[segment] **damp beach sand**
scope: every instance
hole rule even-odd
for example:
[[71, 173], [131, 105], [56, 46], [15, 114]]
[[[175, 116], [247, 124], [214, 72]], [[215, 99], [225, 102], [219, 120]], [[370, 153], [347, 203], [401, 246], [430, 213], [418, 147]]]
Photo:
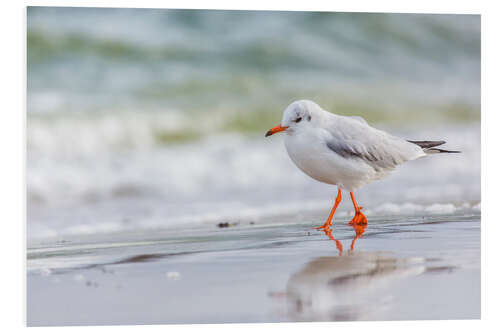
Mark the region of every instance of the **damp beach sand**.
[[[258, 224], [245, 223], [130, 234], [125, 233], [104, 235], [94, 238], [67, 239], [63, 242], [36, 245], [28, 249], [28, 326], [60, 325], [204, 323], [372, 320], [459, 319], [480, 319], [480, 214], [471, 210], [462, 214], [372, 217], [366, 230], [356, 230], [347, 224], [348, 218], [337, 219], [335, 229], [329, 235], [311, 228], [320, 218], [315, 214], [299, 219], [288, 216], [279, 216]], [[356, 232], [365, 232], [353, 243]]]

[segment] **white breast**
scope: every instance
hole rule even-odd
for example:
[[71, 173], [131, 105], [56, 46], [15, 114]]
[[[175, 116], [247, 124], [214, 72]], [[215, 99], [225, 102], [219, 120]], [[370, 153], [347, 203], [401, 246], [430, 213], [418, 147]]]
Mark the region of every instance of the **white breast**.
[[325, 139], [328, 133], [318, 128], [309, 128], [302, 131], [297, 131], [286, 135], [285, 144], [288, 153], [293, 162], [305, 173], [311, 177], [317, 180], [328, 184], [337, 185], [345, 190], [352, 191], [378, 177], [374, 169], [355, 158], [344, 158], [338, 155], [329, 149], [325, 143]]

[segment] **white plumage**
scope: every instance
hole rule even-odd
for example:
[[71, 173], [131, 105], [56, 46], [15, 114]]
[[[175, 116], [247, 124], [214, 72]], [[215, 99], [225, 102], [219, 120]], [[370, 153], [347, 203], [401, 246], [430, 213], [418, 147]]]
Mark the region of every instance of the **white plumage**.
[[315, 102], [304, 100], [291, 103], [284, 112], [281, 126], [287, 127], [285, 141], [285, 145], [288, 153], [293, 162], [306, 174], [319, 181], [337, 186], [348, 191], [352, 191], [374, 180], [381, 178], [400, 164], [426, 155], [423, 149], [417, 145], [369, 126], [361, 117], [349, 117], [336, 115], [321, 109]]
[[435, 153], [452, 153], [457, 152], [433, 148], [446, 142], [442, 141], [408, 141], [369, 126], [361, 117], [340, 116], [326, 111], [314, 102], [306, 100], [301, 100], [292, 103], [284, 111], [281, 124], [268, 131], [266, 136], [282, 131], [286, 132], [285, 145], [288, 153], [293, 162], [305, 173], [318, 181], [339, 186], [338, 195], [331, 213], [327, 221], [321, 228], [329, 228], [334, 213], [341, 200], [341, 189], [349, 191], [355, 210], [355, 216], [351, 223], [366, 223], [366, 219], [355, 201], [353, 191], [366, 184], [383, 177], [402, 163]]

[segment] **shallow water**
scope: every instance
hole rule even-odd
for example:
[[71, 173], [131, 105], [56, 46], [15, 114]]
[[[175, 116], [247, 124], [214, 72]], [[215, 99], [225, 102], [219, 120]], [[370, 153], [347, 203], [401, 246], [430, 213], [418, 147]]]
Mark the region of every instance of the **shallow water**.
[[356, 231], [342, 218], [337, 219], [335, 228], [330, 236], [311, 228], [311, 218], [286, 225], [242, 225], [225, 228], [206, 228], [142, 234], [116, 234], [106, 238], [87, 240], [72, 239], [60, 244], [41, 245], [28, 250], [28, 322], [29, 326], [48, 325], [199, 323], [302, 321], [451, 319], [472, 319], [480, 317], [480, 215], [462, 214], [425, 217], [408, 217], [400, 216], [374, 218], [355, 242]]
[[[262, 136], [251, 138], [233, 135], [190, 144], [169, 146], [159, 149], [84, 155], [81, 151], [70, 154], [29, 154], [28, 159], [28, 240], [35, 243], [44, 239], [64, 240], [68, 235], [89, 235], [109, 232], [146, 230], [183, 227], [188, 224], [213, 225], [222, 222], [260, 222], [273, 215], [298, 215], [320, 210], [326, 216], [336, 193], [336, 187], [314, 181], [297, 169], [287, 155], [281, 137], [266, 139]], [[462, 154], [447, 154], [432, 156], [404, 164], [388, 177], [364, 187], [355, 193], [358, 201], [368, 215], [456, 213], [469, 209], [480, 212], [480, 135], [479, 124], [434, 127], [419, 131], [394, 128], [389, 131], [411, 139], [443, 139], [449, 142], [445, 147], [462, 150]], [[346, 216], [352, 209], [347, 196], [339, 208], [339, 216]]]

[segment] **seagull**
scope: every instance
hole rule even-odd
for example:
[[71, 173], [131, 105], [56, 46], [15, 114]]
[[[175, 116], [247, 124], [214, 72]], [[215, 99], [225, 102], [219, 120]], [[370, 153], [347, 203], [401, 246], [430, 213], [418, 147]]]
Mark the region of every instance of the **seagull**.
[[458, 153], [460, 152], [434, 148], [445, 143], [445, 141], [415, 141], [407, 140], [394, 136], [370, 126], [362, 117], [337, 115], [324, 110], [315, 102], [307, 100], [300, 100], [292, 103], [284, 110], [281, 123], [267, 131], [266, 137], [281, 132], [286, 132], [285, 146], [289, 156], [296, 166], [306, 174], [316, 180], [327, 184], [336, 185], [338, 190], [334, 205], [325, 223], [316, 229], [327, 229], [331, 227], [334, 214], [342, 199], [342, 189], [349, 192], [355, 211], [355, 215], [349, 224], [353, 225], [362, 224], [367, 224], [367, 219], [355, 199], [354, 191], [366, 184], [385, 177], [399, 165], [405, 162], [429, 155], [441, 153]]

